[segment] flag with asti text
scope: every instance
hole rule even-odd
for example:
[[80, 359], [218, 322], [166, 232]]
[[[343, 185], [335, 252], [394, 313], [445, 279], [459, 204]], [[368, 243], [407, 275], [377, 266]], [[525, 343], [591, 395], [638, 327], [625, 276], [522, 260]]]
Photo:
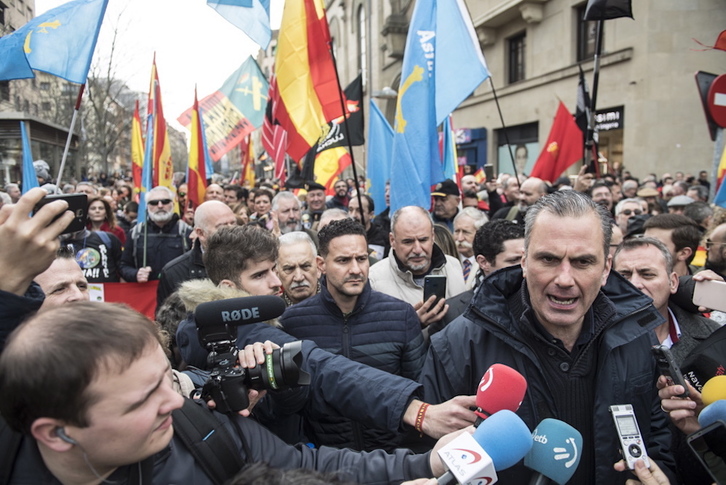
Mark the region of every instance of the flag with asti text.
[[[209, 153], [213, 161], [218, 161], [232, 148], [238, 146], [249, 133], [262, 126], [267, 105], [268, 83], [253, 57], [249, 57], [235, 72], [231, 74], [218, 90], [202, 99], [199, 103], [205, 127], [205, 133], [207, 140]], [[188, 127], [191, 123], [192, 107], [180, 115], [177, 119], [183, 126]]]
[[35, 18], [12, 33], [0, 38], [0, 80], [34, 78], [33, 70], [43, 71], [75, 83], [85, 84], [108, 0], [75, 0], [55, 8]]

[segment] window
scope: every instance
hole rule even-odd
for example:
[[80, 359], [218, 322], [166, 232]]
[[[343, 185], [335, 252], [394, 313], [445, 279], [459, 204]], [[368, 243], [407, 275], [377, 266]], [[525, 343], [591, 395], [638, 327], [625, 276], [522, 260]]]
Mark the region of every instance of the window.
[[10, 101], [10, 86], [9, 81], [0, 81], [0, 101]]
[[41, 105], [42, 110], [46, 112], [50, 111], [51, 109], [51, 103], [49, 102], [43, 102]]
[[40, 89], [45, 91], [50, 90], [50, 82], [41, 82], [40, 85]]
[[583, 20], [585, 9], [585, 5], [576, 8], [577, 26], [577, 61], [581, 61], [591, 59], [594, 57], [596, 44], [597, 32], [597, 21], [587, 21]]
[[508, 62], [509, 60], [508, 71], [508, 83], [514, 83], [525, 79], [525, 65], [526, 43], [526, 32], [525, 32], [510, 38], [508, 43], [509, 51]]
[[358, 8], [357, 17], [358, 34], [357, 39], [358, 63], [357, 67], [362, 74], [363, 83], [365, 86], [365, 80], [367, 76], [367, 28], [365, 7], [362, 3]]
[[37, 103], [33, 103], [32, 106], [33, 111], [33, 115], [38, 116], [39, 112], [39, 108]]

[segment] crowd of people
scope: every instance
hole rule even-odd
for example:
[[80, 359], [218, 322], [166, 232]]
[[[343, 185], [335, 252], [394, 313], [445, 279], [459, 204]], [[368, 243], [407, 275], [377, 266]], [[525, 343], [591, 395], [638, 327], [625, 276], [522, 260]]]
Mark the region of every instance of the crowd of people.
[[[583, 436], [578, 465], [568, 484], [710, 484], [714, 480], [683, 444], [703, 406], [699, 393], [665, 381], [650, 351], [654, 344], [669, 347], [678, 365], [726, 321], [726, 315], [692, 304], [693, 282], [726, 278], [726, 211], [708, 203], [713, 193], [706, 173], [634, 177], [627, 172], [599, 176], [584, 171], [555, 181], [505, 174], [479, 184], [473, 174], [433, 186], [431, 207], [409, 206], [395, 209], [376, 207], [361, 181], [339, 179], [330, 190], [314, 182], [294, 191], [265, 180], [253, 188], [222, 182], [208, 185], [204, 202], [195, 207], [188, 199], [187, 186], [156, 187], [143, 194], [147, 220], [137, 220], [138, 204], [128, 183], [121, 179], [44, 187], [51, 191], [88, 194], [86, 228], [61, 235], [73, 215], [62, 200], [30, 213], [47, 192], [36, 188], [22, 195], [17, 183], [0, 190], [0, 260], [6, 274], [0, 281], [0, 454], [6, 456], [0, 483], [190, 483], [243, 483], [252, 469], [271, 483], [282, 483], [283, 470], [318, 471], [310, 483], [426, 483], [446, 470], [436, 451], [476, 423], [476, 396], [482, 377], [493, 364], [506, 364], [526, 378], [526, 393], [516, 412], [531, 431], [546, 417], [565, 421]], [[233, 331], [241, 368], [269, 365], [269, 356], [288, 343], [301, 340], [302, 370], [310, 374], [310, 385], [247, 390], [250, 405], [237, 414], [212, 411], [218, 403], [198, 400], [214, 366], [216, 348], [200, 340], [197, 309], [203, 304], [242, 296], [281, 296], [285, 309], [278, 319], [238, 326]], [[158, 281], [156, 321], [152, 323], [125, 306], [89, 302], [88, 283]], [[631, 404], [651, 463], [626, 470], [608, 406]], [[497, 474], [501, 483], [527, 484], [536, 473], [521, 461]], [[188, 422], [211, 426], [209, 442], [188, 437]], [[446, 277], [443, 295], [424, 295], [431, 276]]]

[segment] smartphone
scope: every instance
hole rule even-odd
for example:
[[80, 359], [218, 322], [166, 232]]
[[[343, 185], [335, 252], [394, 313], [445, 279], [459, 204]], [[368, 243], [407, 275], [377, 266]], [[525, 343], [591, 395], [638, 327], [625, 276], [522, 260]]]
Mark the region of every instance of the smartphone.
[[445, 298], [447, 277], [444, 275], [430, 275], [424, 277], [424, 302], [428, 300], [433, 294], [437, 297], [432, 307], [439, 303], [440, 300]]
[[484, 168], [485, 177], [487, 182], [493, 181], [495, 177], [494, 176], [493, 164], [485, 164], [483, 168]]
[[718, 485], [726, 485], [726, 424], [722, 421], [717, 421], [697, 431], [687, 437], [688, 445], [708, 472]]
[[650, 467], [649, 461], [645, 447], [632, 406], [631, 404], [617, 405], [608, 406], [614, 421], [620, 442], [623, 457], [629, 469], [634, 469], [635, 462], [640, 459], [645, 463], [646, 467]]
[[[33, 216], [45, 205], [56, 200], [65, 200], [68, 204], [68, 210], [74, 213], [74, 218], [69, 225], [65, 228], [61, 234], [66, 234], [81, 231], [86, 227], [87, 211], [88, 201], [87, 203], [88, 196], [84, 193], [78, 194], [56, 194], [47, 196], [37, 203], [33, 210]], [[63, 215], [63, 212], [54, 218], [52, 222], [56, 220]]]
[[698, 306], [702, 306], [713, 310], [726, 311], [726, 282], [714, 281], [696, 281], [693, 296], [693, 303]]
[[669, 386], [672, 385], [681, 385], [685, 389], [684, 393], [678, 396], [683, 398], [688, 397], [689, 393], [684, 376], [679, 367], [675, 361], [668, 347], [661, 345], [656, 345], [652, 347], [652, 352], [656, 360], [660, 374], [666, 377]]

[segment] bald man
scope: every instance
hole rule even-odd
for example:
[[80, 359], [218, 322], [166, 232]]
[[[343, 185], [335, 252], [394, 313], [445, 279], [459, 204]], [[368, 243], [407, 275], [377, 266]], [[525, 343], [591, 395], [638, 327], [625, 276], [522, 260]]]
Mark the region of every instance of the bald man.
[[202, 253], [206, 248], [208, 239], [221, 227], [237, 224], [234, 212], [224, 202], [217, 200], [209, 200], [199, 205], [195, 213], [193, 235], [195, 241], [192, 249], [166, 264], [161, 271], [160, 281], [157, 290], [157, 307], [161, 306], [165, 299], [172, 293], [185, 281], [206, 278], [207, 274], [202, 257]]

